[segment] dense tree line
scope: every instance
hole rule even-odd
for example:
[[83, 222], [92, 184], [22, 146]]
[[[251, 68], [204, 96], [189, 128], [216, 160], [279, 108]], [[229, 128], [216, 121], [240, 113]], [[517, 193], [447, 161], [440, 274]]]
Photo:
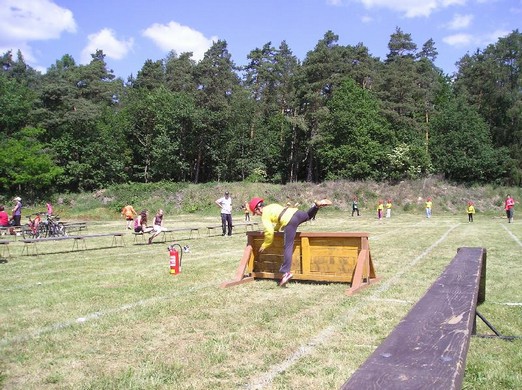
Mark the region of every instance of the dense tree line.
[[103, 51], [97, 51], [88, 65], [78, 65], [70, 55], [64, 55], [42, 75], [26, 65], [20, 52], [3, 54], [0, 76], [0, 130], [4, 140], [0, 153], [0, 184], [4, 193], [23, 192], [92, 190], [116, 183], [169, 181], [202, 183], [213, 181], [262, 181], [278, 183], [343, 179], [357, 180], [369, 179], [394, 181], [437, 173], [457, 182], [492, 182], [521, 185], [522, 176], [522, 36], [517, 30], [484, 49], [462, 57], [455, 76], [449, 77], [433, 64], [438, 54], [431, 38], [419, 50], [409, 34], [397, 28], [390, 38], [388, 56], [383, 60], [372, 56], [362, 43], [352, 46], [338, 45], [338, 36], [329, 30], [301, 62], [283, 40], [277, 48], [270, 42], [249, 52], [245, 67], [236, 66], [224, 40], [216, 41], [199, 62], [193, 61], [191, 53], [171, 53], [163, 60], [147, 60], [137, 74], [124, 81], [107, 68]]

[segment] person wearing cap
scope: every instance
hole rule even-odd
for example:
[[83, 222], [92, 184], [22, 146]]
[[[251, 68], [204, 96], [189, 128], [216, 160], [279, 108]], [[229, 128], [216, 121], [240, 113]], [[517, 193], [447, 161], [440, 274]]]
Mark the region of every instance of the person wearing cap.
[[307, 212], [300, 210], [295, 207], [283, 206], [275, 203], [264, 206], [264, 198], [254, 197], [250, 202], [249, 206], [254, 215], [261, 216], [264, 229], [264, 240], [259, 250], [261, 253], [273, 243], [274, 233], [284, 228], [284, 251], [283, 262], [279, 270], [283, 275], [279, 285], [284, 286], [293, 276], [290, 271], [291, 270], [295, 236], [299, 225], [314, 218], [319, 208], [333, 204], [329, 199], [323, 199], [315, 202]]
[[227, 233], [230, 237], [232, 234], [232, 199], [228, 191], [224, 192], [224, 196], [216, 200], [215, 203], [221, 210], [222, 234], [224, 237]]
[[13, 226], [21, 226], [21, 213], [22, 207], [21, 198], [19, 197], [15, 197], [14, 200], [15, 201], [15, 205], [13, 209], [12, 210]]

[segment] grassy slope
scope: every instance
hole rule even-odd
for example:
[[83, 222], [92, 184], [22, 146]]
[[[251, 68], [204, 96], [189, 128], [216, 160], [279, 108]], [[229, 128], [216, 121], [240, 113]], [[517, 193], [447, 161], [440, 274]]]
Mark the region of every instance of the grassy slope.
[[[133, 204], [137, 210], [146, 208], [154, 214], [155, 210], [162, 208], [170, 215], [193, 213], [209, 215], [215, 213], [216, 207], [213, 202], [222, 195], [225, 190], [230, 191], [234, 201], [234, 207], [238, 212], [242, 203], [254, 196], [260, 196], [269, 202], [310, 204], [314, 199], [328, 197], [333, 200], [338, 210], [349, 210], [354, 195], [358, 196], [360, 208], [366, 212], [374, 212], [379, 199], [392, 199], [394, 208], [406, 212], [418, 212], [423, 210], [426, 197], [432, 197], [434, 212], [447, 212], [453, 214], [460, 214], [465, 212], [466, 203], [470, 200], [474, 202], [478, 213], [484, 213], [488, 215], [503, 216], [503, 202], [508, 192], [517, 200], [522, 200], [522, 190], [518, 188], [509, 188], [492, 186], [472, 187], [454, 185], [434, 178], [413, 181], [405, 181], [394, 185], [372, 182], [352, 182], [340, 181], [317, 184], [309, 183], [291, 183], [283, 186], [257, 183], [210, 183], [197, 185], [170, 183], [121, 185], [92, 193], [59, 195], [52, 199], [56, 212], [68, 218], [95, 220], [110, 220], [117, 217], [122, 206], [128, 203]], [[26, 204], [25, 213], [45, 210], [44, 203], [35, 205]]]

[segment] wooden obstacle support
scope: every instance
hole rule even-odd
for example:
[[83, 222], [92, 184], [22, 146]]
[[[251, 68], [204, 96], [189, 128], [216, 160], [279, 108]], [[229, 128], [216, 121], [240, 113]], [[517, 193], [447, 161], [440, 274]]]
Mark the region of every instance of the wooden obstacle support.
[[456, 256], [440, 276], [391, 333], [340, 389], [342, 390], [377, 389], [398, 389], [402, 390], [433, 389], [455, 390], [461, 389], [470, 337], [475, 332], [476, 306], [485, 301], [486, 248], [459, 248]]
[[[349, 295], [377, 280], [370, 252], [368, 240], [368, 233], [362, 232], [298, 232], [294, 241], [294, 248], [292, 266], [293, 280], [298, 280], [351, 283], [351, 287], [346, 291]], [[247, 245], [233, 280], [222, 283], [221, 287], [228, 287], [259, 279], [279, 279], [282, 275], [278, 272], [283, 260], [283, 233], [279, 232], [275, 233], [273, 244], [262, 253], [258, 252], [264, 240], [264, 232], [250, 231], [247, 234]]]

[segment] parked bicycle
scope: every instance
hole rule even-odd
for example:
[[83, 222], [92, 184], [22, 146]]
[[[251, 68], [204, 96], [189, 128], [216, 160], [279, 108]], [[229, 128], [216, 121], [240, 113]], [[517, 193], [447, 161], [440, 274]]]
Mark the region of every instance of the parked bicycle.
[[46, 233], [45, 237], [53, 237], [66, 236], [67, 234], [65, 228], [65, 227], [62, 222], [59, 221], [60, 218], [58, 216], [50, 215], [46, 213], [45, 212], [46, 218], [46, 222], [45, 220], [43, 224], [45, 225], [46, 229]]
[[[28, 217], [29, 221], [22, 231], [23, 237], [28, 238], [36, 239], [46, 237], [58, 237], [67, 235], [65, 227], [62, 222], [60, 222], [58, 216], [50, 215], [45, 212], [41, 212]], [[45, 220], [42, 220], [42, 216], [45, 216]]]
[[41, 213], [36, 213], [36, 214], [28, 216], [29, 223], [22, 228], [22, 234], [24, 238], [32, 238], [30, 239], [39, 238], [45, 236], [46, 228], [43, 224], [41, 218]]

